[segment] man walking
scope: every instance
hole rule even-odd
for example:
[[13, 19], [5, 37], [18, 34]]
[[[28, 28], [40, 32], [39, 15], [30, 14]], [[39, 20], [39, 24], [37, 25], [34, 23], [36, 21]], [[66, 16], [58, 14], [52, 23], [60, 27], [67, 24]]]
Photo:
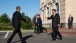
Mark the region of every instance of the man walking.
[[34, 33], [38, 32], [37, 31], [37, 25], [38, 23], [37, 18], [38, 20], [37, 14], [34, 19]]
[[45, 17], [49, 20], [50, 19], [52, 19], [52, 39], [53, 37], [52, 41], [55, 41], [57, 37], [57, 34], [60, 38], [60, 40], [62, 40], [62, 36], [58, 30], [58, 28], [60, 25], [60, 18], [59, 14], [57, 14], [55, 9], [52, 9], [52, 13], [53, 15], [49, 17]]
[[35, 26], [34, 33], [35, 33], [39, 34], [40, 32], [39, 28], [40, 30], [39, 25], [38, 15], [38, 13], [34, 19], [34, 28]]
[[42, 26], [42, 21], [40, 15], [38, 13], [38, 21], [40, 29], [40, 33], [43, 33], [43, 30], [45, 30], [47, 34], [47, 29]]
[[14, 30], [12, 34], [8, 40], [7, 39], [7, 43], [11, 43], [12, 40], [16, 33], [18, 33], [19, 36], [22, 42], [20, 43], [24, 43], [22, 38], [22, 34], [20, 29], [21, 25], [20, 24], [20, 20], [22, 20], [26, 22], [26, 19], [23, 19], [20, 12], [21, 9], [19, 5], [18, 7], [17, 5], [16, 10], [13, 14], [12, 23], [12, 27], [13, 25]]
[[73, 18], [70, 13], [68, 20], [68, 26], [69, 30], [71, 28], [73, 28]]
[[39, 14], [38, 15], [38, 21], [39, 27], [38, 25], [40, 33], [42, 33], [42, 21]]

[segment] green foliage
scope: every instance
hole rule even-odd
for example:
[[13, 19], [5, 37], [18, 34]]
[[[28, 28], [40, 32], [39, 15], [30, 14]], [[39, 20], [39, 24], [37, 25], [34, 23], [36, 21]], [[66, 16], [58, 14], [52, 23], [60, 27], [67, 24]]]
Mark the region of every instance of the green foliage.
[[25, 16], [25, 13], [22, 13], [22, 17], [28, 20], [27, 22], [21, 21], [21, 28], [24, 29], [32, 29], [32, 25], [31, 18], [27, 16]]
[[0, 23], [0, 30], [12, 30], [12, 28], [11, 23]]
[[5, 13], [1, 15], [0, 18], [0, 30], [12, 30], [12, 28], [10, 19], [6, 13]]
[[10, 21], [10, 20], [7, 14], [6, 13], [0, 16], [0, 23], [9, 23]]
[[34, 25], [34, 21], [36, 14], [32, 19], [32, 25]]

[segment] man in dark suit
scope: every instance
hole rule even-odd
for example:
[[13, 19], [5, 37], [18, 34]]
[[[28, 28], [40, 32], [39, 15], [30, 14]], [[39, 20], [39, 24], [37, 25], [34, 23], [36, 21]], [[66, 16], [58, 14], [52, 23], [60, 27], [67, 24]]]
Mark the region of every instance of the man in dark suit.
[[22, 42], [20, 43], [24, 43], [22, 38], [22, 34], [20, 29], [21, 25], [20, 24], [20, 20], [24, 20], [22, 21], [26, 22], [26, 19], [23, 19], [21, 15], [20, 10], [21, 9], [19, 5], [18, 7], [17, 5], [16, 10], [13, 14], [12, 21], [12, 25], [14, 29], [13, 33], [12, 34], [8, 40], [7, 39], [7, 43], [11, 43], [12, 40], [16, 33], [18, 33], [19, 36]]
[[74, 27], [73, 26], [73, 24], [72, 26], [73, 22], [73, 18], [70, 13], [68, 20], [68, 27], [69, 29]]
[[60, 25], [60, 18], [59, 14], [57, 14], [55, 9], [52, 9], [52, 13], [53, 15], [49, 17], [45, 17], [49, 20], [50, 19], [52, 19], [52, 39], [53, 37], [52, 41], [55, 41], [57, 37], [57, 34], [60, 38], [60, 40], [62, 40], [62, 36], [58, 30], [58, 28]]
[[38, 15], [36, 15], [34, 19], [34, 24], [35, 30], [34, 28], [34, 33], [37, 33], [38, 23]]
[[38, 24], [39, 22], [40, 33], [43, 33], [43, 30], [45, 30], [47, 34], [47, 28], [46, 30], [42, 25], [42, 21], [40, 15], [38, 13]]
[[38, 25], [40, 33], [42, 33], [42, 21], [39, 14], [38, 15], [38, 21], [39, 27]]

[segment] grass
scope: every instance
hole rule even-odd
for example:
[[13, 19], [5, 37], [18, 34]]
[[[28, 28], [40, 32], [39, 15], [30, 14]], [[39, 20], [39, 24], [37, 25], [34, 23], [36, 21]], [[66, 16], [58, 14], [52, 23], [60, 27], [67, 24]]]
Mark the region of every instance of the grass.
[[[13, 26], [5, 26], [3, 29], [2, 26], [0, 26], [0, 31], [4, 31], [7, 30], [5, 31], [9, 30], [13, 30], [12, 27]], [[21, 30], [34, 30], [34, 26], [31, 27], [33, 28], [27, 29], [22, 29], [21, 27]], [[46, 28], [48, 30], [52, 29], [53, 28], [47, 27], [43, 27]]]

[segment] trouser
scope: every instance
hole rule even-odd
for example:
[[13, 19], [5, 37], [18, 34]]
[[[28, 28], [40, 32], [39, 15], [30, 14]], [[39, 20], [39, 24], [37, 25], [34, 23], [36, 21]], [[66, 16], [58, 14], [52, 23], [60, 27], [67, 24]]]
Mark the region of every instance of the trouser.
[[37, 33], [40, 33], [40, 26], [37, 26]]
[[37, 25], [35, 25], [34, 32], [35, 34], [37, 31]]
[[47, 33], [47, 29], [43, 27], [42, 27], [44, 31], [45, 29], [46, 32]]
[[68, 28], [73, 28], [72, 25], [71, 21], [69, 24], [68, 22]]
[[35, 24], [34, 34], [35, 33], [40, 33], [40, 26], [37, 25], [39, 24]]
[[52, 29], [52, 38], [55, 39], [57, 38], [57, 34], [61, 39], [62, 37], [62, 36], [58, 30], [58, 26], [53, 26]]
[[7, 41], [9, 42], [7, 43], [11, 43], [11, 42], [13, 38], [16, 34], [17, 32], [22, 42], [22, 34], [20, 28], [15, 28], [15, 29], [10, 37]]
[[40, 32], [44, 32], [42, 31], [45, 30], [47, 34], [47, 29], [41, 26], [40, 28]]
[[43, 30], [42, 26], [39, 26], [40, 30], [40, 34], [41, 32], [42, 34]]

